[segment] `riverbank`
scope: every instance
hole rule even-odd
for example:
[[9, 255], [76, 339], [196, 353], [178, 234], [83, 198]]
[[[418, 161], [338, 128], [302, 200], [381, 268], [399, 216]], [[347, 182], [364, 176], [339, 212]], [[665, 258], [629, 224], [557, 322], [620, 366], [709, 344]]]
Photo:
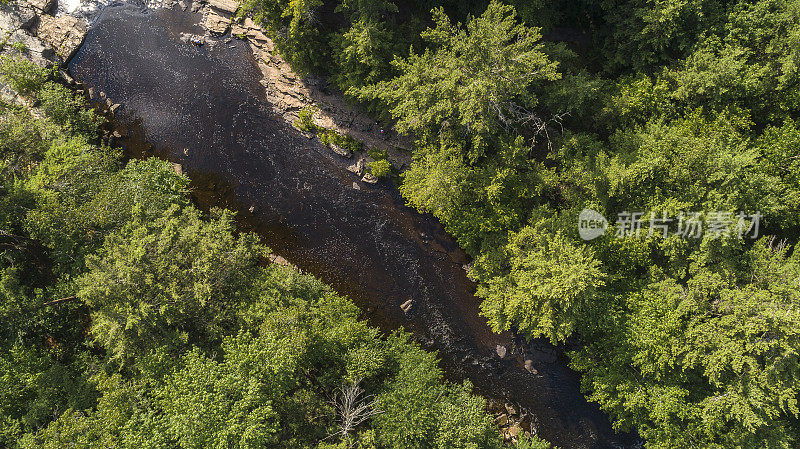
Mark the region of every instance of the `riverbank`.
[[[7, 54], [25, 57], [43, 66], [59, 68], [68, 62], [85, 38], [87, 29], [84, 21], [68, 16], [54, 17], [55, 3], [47, 5], [41, 10], [34, 10], [33, 16], [26, 22], [22, 19], [30, 7], [27, 3], [23, 5], [13, 5], [1, 15], [6, 30], [11, 38], [7, 40]], [[494, 416], [499, 432], [507, 442], [512, 442], [523, 435], [530, 432], [530, 420], [521, 422], [526, 416], [525, 412], [509, 403], [492, 401], [490, 411]], [[74, 81], [68, 73], [62, 72], [65, 81], [100, 106], [101, 110], [113, 121], [114, 115], [121, 106], [110, 99], [104, 90], [96, 89]], [[129, 133], [122, 133], [115, 129], [107, 128], [105, 139], [113, 139], [125, 145]], [[279, 255], [272, 255], [270, 261], [278, 265], [288, 266], [300, 272], [304, 271]], [[25, 100], [9, 92], [5, 100], [23, 104]], [[39, 26], [43, 23], [56, 23], [61, 34], [50, 32], [51, 28]], [[407, 300], [403, 309], [403, 314], [411, 314], [412, 300]], [[175, 170], [180, 174], [184, 171], [182, 164], [174, 163]], [[209, 45], [219, 44], [218, 40], [208, 40]], [[283, 116], [287, 121], [291, 119], [291, 115]], [[417, 307], [424, 310], [425, 306]], [[357, 163], [363, 166], [363, 161]]]
[[[272, 105], [273, 111], [284, 119], [288, 124], [293, 125], [301, 118], [301, 110], [310, 110], [314, 125], [353, 139], [363, 144], [368, 151], [355, 155], [354, 171], [364, 175], [364, 167], [374, 159], [367, 154], [373, 150], [386, 155], [397, 173], [411, 162], [412, 138], [398, 134], [390, 125], [380, 124], [359, 107], [348, 103], [342, 94], [329, 89], [326, 81], [319, 77], [299, 77], [276, 50], [274, 43], [265, 30], [248, 17], [237, 17], [238, 3], [233, 0], [210, 0], [206, 3], [189, 3], [182, 1], [177, 3], [182, 9], [203, 13], [201, 24], [206, 34], [200, 38], [202, 43], [210, 36], [227, 36], [247, 42], [263, 78], [260, 82], [264, 86], [266, 98]], [[333, 145], [328, 146], [339, 156], [350, 158], [350, 154]]]
[[[494, 334], [480, 315], [473, 285], [462, 268], [468, 258], [436, 220], [408, 208], [396, 188], [386, 183], [366, 184], [347, 168], [355, 162], [295, 130], [266, 97], [263, 77], [249, 43], [226, 35], [215, 37], [202, 26], [208, 17], [188, 5], [147, 12], [132, 6], [109, 6], [97, 20], [69, 68], [76, 79], [122, 105], [117, 112], [121, 135], [141, 134], [149, 143], [137, 157], [157, 156], [181, 165], [192, 180], [193, 197], [205, 209], [218, 206], [236, 210], [243, 228], [258, 232], [271, 249], [357, 303], [370, 323], [386, 332], [405, 327], [424, 348], [438, 351], [442, 366], [453, 381], [470, 380], [481, 395], [512, 406], [520, 416], [537, 434], [563, 447], [586, 448], [614, 447], [618, 440], [605, 417], [581, 395], [577, 375], [568, 368], [564, 353], [548, 345], [517, 342], [510, 333]], [[204, 45], [190, 44], [191, 36], [204, 36]], [[504, 421], [501, 411], [497, 410], [498, 425]]]

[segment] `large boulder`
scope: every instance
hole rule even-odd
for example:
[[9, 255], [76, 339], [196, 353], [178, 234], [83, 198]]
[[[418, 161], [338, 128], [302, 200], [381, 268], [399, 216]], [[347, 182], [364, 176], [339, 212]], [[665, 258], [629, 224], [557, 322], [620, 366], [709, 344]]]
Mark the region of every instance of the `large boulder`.
[[233, 0], [208, 0], [208, 5], [217, 10], [225, 13], [232, 14], [236, 12], [238, 8], [238, 3]]
[[205, 27], [211, 32], [215, 34], [224, 34], [227, 30], [231, 23], [231, 19], [213, 10], [209, 10], [206, 17], [205, 23]]
[[28, 6], [41, 13], [49, 13], [55, 9], [58, 0], [21, 0], [19, 3], [23, 5]]
[[54, 49], [64, 62], [68, 61], [74, 54], [83, 42], [87, 31], [87, 26], [84, 20], [69, 16], [54, 17], [47, 15], [41, 15], [34, 31], [38, 38], [46, 45]]

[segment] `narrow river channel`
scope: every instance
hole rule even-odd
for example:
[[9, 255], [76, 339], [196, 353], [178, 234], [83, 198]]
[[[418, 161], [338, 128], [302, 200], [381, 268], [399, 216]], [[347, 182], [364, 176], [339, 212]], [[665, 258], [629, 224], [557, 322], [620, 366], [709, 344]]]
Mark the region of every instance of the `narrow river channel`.
[[[352, 298], [362, 309], [367, 320], [385, 331], [404, 327], [426, 348], [438, 350], [449, 379], [469, 379], [483, 396], [513, 403], [530, 414], [529, 419], [540, 435], [564, 449], [581, 448], [631, 447], [634, 437], [614, 434], [606, 417], [580, 394], [578, 376], [568, 368], [563, 352], [544, 343], [525, 344], [508, 334], [494, 335], [478, 314], [478, 301], [462, 267], [468, 259], [436, 221], [405, 206], [395, 187], [387, 184], [367, 185], [345, 168], [353, 162], [335, 155], [319, 142], [304, 137], [272, 112], [259, 82], [261, 75], [246, 43], [223, 36], [211, 45], [196, 47], [181, 41], [181, 33], [201, 33], [198, 14], [176, 8], [146, 11], [134, 5], [118, 4], [107, 7], [93, 23], [83, 46], [68, 66], [74, 78], [122, 105], [117, 114], [118, 126], [128, 138], [121, 141], [130, 157], [158, 156], [180, 164], [193, 181], [194, 197], [202, 207], [223, 206], [238, 211], [243, 225], [259, 233], [273, 251]], [[416, 305], [408, 317], [399, 305], [411, 299]], [[499, 344], [510, 350], [503, 360], [495, 351]], [[531, 360], [537, 374], [524, 370], [523, 360]]]

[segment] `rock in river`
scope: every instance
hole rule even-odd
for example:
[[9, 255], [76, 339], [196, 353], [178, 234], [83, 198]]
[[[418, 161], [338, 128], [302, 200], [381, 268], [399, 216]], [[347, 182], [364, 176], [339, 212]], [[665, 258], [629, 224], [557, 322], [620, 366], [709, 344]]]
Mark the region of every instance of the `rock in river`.
[[507, 354], [507, 349], [505, 346], [501, 345], [497, 345], [496, 347], [496, 351], [497, 355], [501, 358], [505, 358]]

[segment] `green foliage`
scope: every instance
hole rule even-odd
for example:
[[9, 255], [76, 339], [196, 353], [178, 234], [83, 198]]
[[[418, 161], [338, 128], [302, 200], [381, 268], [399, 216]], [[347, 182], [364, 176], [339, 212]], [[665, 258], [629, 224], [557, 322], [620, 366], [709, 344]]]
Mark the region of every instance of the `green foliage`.
[[498, 272], [485, 258], [478, 261], [475, 268], [476, 275], [482, 282], [477, 294], [484, 299], [481, 305], [482, 314], [488, 318], [490, 326], [497, 332], [513, 329], [531, 337], [546, 337], [553, 343], [562, 342], [573, 333], [587, 309], [586, 305], [604, 284], [603, 275], [599, 269], [600, 263], [593, 256], [590, 250], [576, 246], [561, 234], [551, 235], [527, 226], [510, 237], [502, 259], [509, 265], [506, 269]]
[[[632, 293], [627, 299], [632, 311], [609, 341], [592, 343], [575, 356], [575, 365], [587, 372], [586, 385], [593, 390], [592, 398], [619, 417], [619, 425], [626, 429], [635, 424], [652, 447], [791, 447], [798, 436], [792, 422], [798, 414], [796, 398], [798, 388], [796, 366], [798, 317], [789, 305], [795, 302], [799, 291], [795, 283], [799, 273], [797, 262], [786, 258], [788, 249], [763, 239], [746, 254], [749, 268], [728, 279], [711, 269], [700, 269], [684, 287], [671, 280], [652, 283], [644, 291]], [[615, 359], [595, 360], [611, 354]], [[609, 348], [621, 344], [624, 350]]]
[[[191, 206], [187, 196], [189, 179], [175, 173], [170, 163], [153, 159], [122, 164], [120, 152], [97, 145], [97, 119], [71, 91], [50, 80], [49, 74], [36, 84], [17, 79], [41, 108], [0, 106], [0, 149], [2, 157], [0, 219], [0, 446], [21, 448], [104, 447], [225, 447], [306, 448], [326, 447], [375, 449], [409, 426], [409, 416], [432, 416], [434, 421], [418, 439], [426, 447], [496, 448], [500, 443], [482, 399], [444, 381], [435, 356], [411, 344], [408, 335], [397, 332], [388, 336], [358, 320], [358, 308], [313, 278], [266, 262], [267, 251], [253, 234], [235, 232], [231, 212], [214, 210], [206, 216]], [[343, 387], [358, 383], [374, 403], [374, 417], [342, 433], [332, 399]], [[416, 374], [425, 373], [425, 401], [392, 409], [375, 408], [419, 393]], [[353, 139], [313, 127], [325, 142], [360, 149]], [[31, 67], [16, 63], [8, 72], [21, 73]]]
[[313, 117], [317, 113], [317, 109], [312, 106], [305, 106], [298, 114], [298, 119], [293, 123], [294, 127], [301, 131], [316, 134], [322, 143], [330, 146], [334, 145], [351, 154], [359, 152], [363, 150], [363, 143], [350, 136], [342, 134], [332, 129], [325, 128], [314, 123]]
[[[479, 282], [482, 312], [496, 331], [513, 330], [526, 337], [579, 342], [572, 361], [584, 375], [585, 390], [625, 429], [637, 429], [651, 447], [793, 447], [797, 437], [796, 391], [800, 383], [792, 365], [799, 347], [795, 337], [796, 256], [787, 256], [800, 233], [799, 173], [797, 62], [800, 15], [796, 2], [784, 0], [715, 2], [704, 0], [677, 2], [622, 0], [571, 2], [516, 2], [526, 26], [545, 26], [556, 43], [537, 44], [538, 30], [517, 24], [511, 8], [492, 2], [480, 18], [468, 17], [463, 28], [435, 9], [433, 27], [422, 33], [423, 45], [395, 59], [393, 76], [356, 89], [361, 100], [385, 103], [401, 131], [418, 136], [413, 165], [402, 175], [401, 192], [412, 206], [435, 215], [476, 260], [470, 275]], [[690, 239], [674, 236], [646, 235], [649, 214], [676, 216], [687, 211], [762, 213], [760, 234], [777, 237], [772, 245], [733, 235]], [[584, 207], [600, 211], [611, 221], [625, 211], [643, 211], [644, 236], [616, 240], [613, 225], [605, 236], [588, 243], [577, 239], [576, 217]], [[447, 10], [481, 14], [473, 4]]]
[[[800, 151], [798, 71], [800, 9], [794, 0], [679, 1], [633, 0], [511, 2], [520, 12], [498, 2], [393, 2], [381, 0], [246, 0], [240, 9], [267, 27], [283, 56], [302, 74], [327, 74], [331, 83], [375, 112], [396, 117], [400, 131], [417, 137], [412, 166], [402, 174], [401, 192], [411, 206], [434, 214], [475, 260], [470, 275], [477, 281], [482, 310], [493, 329], [570, 345], [573, 366], [582, 373], [584, 389], [621, 429], [636, 429], [650, 448], [790, 448], [798, 445], [798, 300], [800, 212]], [[265, 250], [249, 235], [235, 236], [229, 216], [204, 218], [187, 203], [187, 180], [156, 160], [121, 165], [118, 152], [95, 145], [97, 119], [46, 70], [7, 56], [0, 63], [1, 78], [39, 107], [35, 119], [27, 109], [0, 105], [2, 259], [0, 263], [0, 429], [5, 446], [17, 439], [22, 447], [146, 447], [493, 448], [500, 444], [480, 400], [463, 387], [442, 383], [435, 357], [410, 344], [402, 333], [386, 336], [356, 320], [356, 308], [312, 279], [258, 263]], [[761, 241], [732, 234], [694, 239], [656, 235], [617, 239], [614, 226], [592, 242], [579, 240], [575, 226], [578, 213], [588, 207], [611, 219], [630, 210], [672, 217], [688, 211], [761, 212]], [[360, 385], [380, 413], [342, 434], [330, 398], [346, 386]], [[359, 142], [313, 124], [314, 109], [305, 108], [295, 126], [351, 153], [364, 150]], [[371, 151], [370, 171], [378, 176], [392, 171], [385, 157]], [[545, 441], [521, 438], [516, 447], [549, 447]], [[91, 353], [85, 344], [87, 327], [96, 346]]]
[[515, 447], [519, 449], [557, 449], [544, 440], [535, 435], [529, 437], [524, 437], [520, 438]]
[[82, 373], [75, 369], [81, 366], [69, 366], [60, 362], [45, 350], [16, 344], [8, 348], [0, 349], [0, 444], [11, 447], [16, 439], [24, 433], [33, 431], [46, 424], [52, 419], [52, 414], [70, 407], [82, 408], [90, 406], [95, 398], [94, 390]]
[[244, 0], [240, 6], [239, 14], [252, 14], [256, 22], [264, 26], [273, 38], [281, 54], [293, 67], [299, 73], [304, 75], [324, 67], [322, 63], [326, 58], [328, 43], [322, 38], [319, 28], [320, 22], [319, 11], [323, 4], [322, 0]]
[[238, 307], [246, 307], [254, 298], [253, 283], [258, 277], [259, 270], [256, 265], [266, 250], [258, 245], [256, 237], [249, 234], [233, 237], [231, 216], [225, 213], [211, 221], [202, 220], [198, 211], [189, 207], [181, 209], [173, 206], [156, 219], [137, 216], [119, 231], [109, 235], [98, 253], [87, 258], [87, 271], [78, 281], [78, 296], [93, 309], [92, 334], [96, 341], [107, 350], [112, 359], [126, 360], [163, 346], [177, 352], [190, 342], [204, 342], [212, 344], [235, 327]]
[[434, 367], [433, 355], [417, 350], [406, 353], [399, 361], [399, 369], [387, 392], [378, 397], [378, 406], [384, 413], [375, 417], [378, 440], [382, 447], [393, 448], [499, 448], [499, 442], [490, 417], [485, 414], [485, 400], [469, 396], [470, 384], [465, 384], [462, 389], [454, 386], [443, 388], [436, 387], [442, 371]]
[[87, 109], [87, 104], [85, 99], [76, 95], [61, 84], [50, 82], [42, 86], [36, 96], [40, 103], [39, 108], [58, 125], [67, 128], [67, 132], [73, 132], [91, 137], [103, 120], [92, 110]]
[[314, 114], [317, 112], [316, 108], [310, 106], [306, 106], [301, 109], [298, 114], [299, 119], [295, 121], [293, 125], [299, 130], [305, 132], [315, 132], [319, 131], [319, 126], [314, 123], [313, 118]]
[[391, 162], [387, 159], [379, 159], [381, 160], [372, 161], [367, 164], [367, 167], [370, 173], [377, 178], [381, 178], [389, 176], [392, 174], [392, 167]]
[[19, 57], [4, 56], [0, 58], [0, 78], [13, 89], [24, 96], [29, 97], [41, 90], [45, 83], [53, 77], [53, 71], [42, 67], [27, 59]]
[[396, 59], [394, 63], [401, 75], [389, 80], [365, 87], [358, 95], [363, 99], [378, 99], [388, 105], [400, 131], [420, 135], [437, 135], [447, 132], [466, 142], [470, 161], [483, 155], [488, 144], [508, 126], [513, 126], [528, 119], [525, 110], [536, 105], [536, 98], [529, 89], [534, 83], [557, 79], [556, 65], [543, 54], [538, 30], [528, 28], [518, 23], [513, 8], [493, 1], [483, 15], [468, 22], [465, 28], [452, 24], [441, 8], [432, 11], [436, 27], [427, 30], [421, 35], [431, 47], [422, 53], [412, 53], [407, 59]]
[[27, 45], [23, 42], [19, 41], [18, 42], [14, 42], [11, 46], [13, 50], [19, 53], [27, 53], [29, 49]]

